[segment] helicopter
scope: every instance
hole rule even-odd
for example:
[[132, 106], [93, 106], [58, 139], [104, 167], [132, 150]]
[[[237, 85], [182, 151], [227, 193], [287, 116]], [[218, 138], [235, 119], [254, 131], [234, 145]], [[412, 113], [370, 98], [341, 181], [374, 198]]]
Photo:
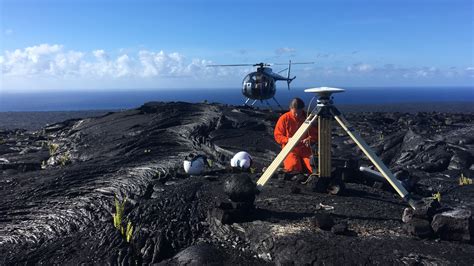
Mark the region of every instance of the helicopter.
[[[280, 63], [273, 64], [269, 63], [243, 64], [210, 65], [206, 65], [209, 67], [231, 67], [250, 66], [257, 67], [256, 71], [250, 73], [245, 76], [242, 82], [242, 94], [247, 98], [244, 105], [247, 105], [250, 100], [254, 101], [249, 105], [253, 106], [258, 101], [263, 102], [264, 100], [271, 109], [268, 99], [273, 99], [278, 106], [283, 109], [275, 97], [276, 89], [276, 81], [287, 81], [288, 91], [290, 88], [290, 84], [297, 76], [290, 77], [290, 73], [292, 64], [312, 64], [315, 62], [303, 62], [293, 63], [289, 59], [288, 67], [276, 73], [269, 67], [275, 65], [287, 65]], [[286, 77], [279, 74], [287, 70]]]

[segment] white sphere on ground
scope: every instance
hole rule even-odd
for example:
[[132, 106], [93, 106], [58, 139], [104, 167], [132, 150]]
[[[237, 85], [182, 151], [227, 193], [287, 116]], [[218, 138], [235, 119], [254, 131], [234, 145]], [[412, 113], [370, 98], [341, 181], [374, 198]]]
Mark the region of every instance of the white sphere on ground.
[[185, 172], [190, 175], [199, 175], [204, 171], [205, 165], [204, 158], [200, 157], [197, 158], [192, 160], [184, 160], [183, 165]]
[[252, 157], [247, 152], [243, 151], [236, 153], [230, 162], [232, 168], [233, 167], [247, 169], [251, 166], [252, 162]]

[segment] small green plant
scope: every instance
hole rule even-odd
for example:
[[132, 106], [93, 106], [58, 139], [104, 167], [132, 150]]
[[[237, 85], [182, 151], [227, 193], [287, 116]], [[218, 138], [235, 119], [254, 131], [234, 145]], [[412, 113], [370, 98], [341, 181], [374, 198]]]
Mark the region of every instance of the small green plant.
[[156, 179], [160, 179], [162, 175], [163, 174], [159, 171], [156, 171], [155, 173], [155, 177]]
[[59, 145], [54, 143], [50, 143], [48, 144], [49, 152], [50, 156], [53, 156], [58, 151]]
[[125, 198], [121, 203], [116, 196], [114, 196], [116, 212], [113, 215], [113, 220], [114, 226], [121, 234], [125, 239], [128, 243], [132, 240], [134, 227], [130, 221], [127, 222], [127, 226], [125, 227], [124, 228], [123, 222], [124, 210], [125, 204], [127, 199]]
[[133, 234], [134, 227], [133, 226], [131, 222], [129, 221], [128, 221], [125, 234], [126, 242], [130, 242], [132, 238]]
[[5, 143], [5, 140], [2, 138], [0, 138], [0, 145]]
[[120, 202], [116, 196], [114, 197], [115, 201], [115, 204], [116, 210], [115, 214], [113, 214], [114, 227], [120, 231], [122, 232], [122, 222], [124, 207], [126, 202], [126, 198], [122, 201], [124, 202]]
[[433, 199], [439, 201], [437, 202], [441, 202], [441, 194], [438, 190], [438, 192], [432, 195]]
[[469, 185], [473, 184], [473, 180], [471, 178], [465, 177], [463, 173], [461, 173], [461, 177], [459, 179], [459, 184], [460, 186]]
[[61, 166], [64, 166], [70, 163], [71, 163], [70, 155], [67, 153], [65, 154], [64, 154], [58, 158], [58, 162], [59, 162]]

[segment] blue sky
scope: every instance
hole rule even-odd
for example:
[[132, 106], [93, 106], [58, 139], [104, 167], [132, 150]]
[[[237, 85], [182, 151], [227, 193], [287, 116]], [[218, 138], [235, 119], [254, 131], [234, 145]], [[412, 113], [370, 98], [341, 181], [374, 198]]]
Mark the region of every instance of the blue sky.
[[260, 62], [315, 61], [314, 65], [294, 67], [295, 86], [474, 86], [473, 1], [453, 0], [388, 0], [370, 1], [366, 0], [300, 1], [155, 1], [29, 0], [0, 0], [1, 16], [0, 49], [1, 91], [87, 89], [240, 87], [242, 76], [252, 68], [205, 68], [209, 63], [251, 63]]

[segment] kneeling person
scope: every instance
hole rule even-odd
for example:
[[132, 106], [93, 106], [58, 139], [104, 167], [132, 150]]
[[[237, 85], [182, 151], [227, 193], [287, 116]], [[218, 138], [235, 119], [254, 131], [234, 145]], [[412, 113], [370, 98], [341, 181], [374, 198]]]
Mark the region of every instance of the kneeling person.
[[[284, 161], [284, 168], [286, 172], [299, 173], [312, 173], [312, 169], [310, 161], [312, 153], [310, 145], [317, 142], [318, 134], [317, 127], [313, 125], [303, 137], [301, 141], [293, 149], [288, 155]], [[274, 137], [277, 143], [283, 147], [288, 143], [290, 138], [293, 136], [305, 120], [307, 116], [304, 110], [304, 102], [299, 98], [294, 98], [290, 104], [290, 110], [280, 117], [274, 129]]]

